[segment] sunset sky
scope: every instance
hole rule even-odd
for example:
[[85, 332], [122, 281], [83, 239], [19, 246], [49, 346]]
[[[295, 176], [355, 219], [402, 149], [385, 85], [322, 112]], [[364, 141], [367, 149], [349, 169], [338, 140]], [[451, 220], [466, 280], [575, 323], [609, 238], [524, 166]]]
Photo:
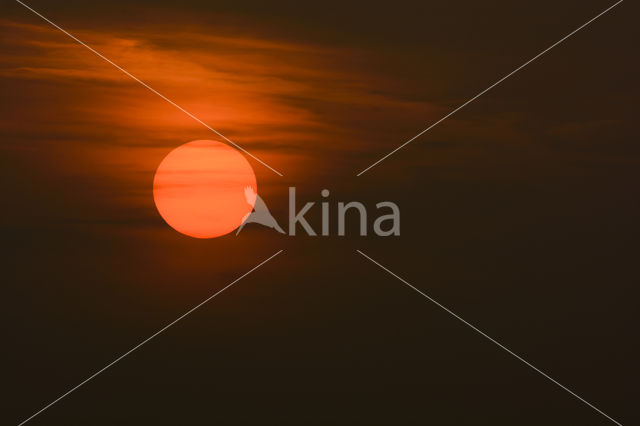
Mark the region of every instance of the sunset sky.
[[401, 209], [400, 237], [336, 236], [322, 237], [288, 236], [251, 224], [240, 234], [208, 240], [191, 239], [166, 226], [153, 201], [155, 169], [170, 151], [190, 141], [223, 139], [13, 0], [0, 5], [0, 177], [5, 307], [6, 386], [13, 391], [0, 423], [16, 424], [280, 249], [283, 254], [99, 377], [33, 420], [33, 424], [532, 424], [608, 424], [605, 418], [478, 336], [355, 252], [361, 249], [627, 425], [634, 421], [632, 390], [640, 377], [630, 374], [637, 325], [640, 150], [636, 123], [639, 75], [637, 5], [626, 1], [363, 175], [362, 170], [614, 3], [602, 0], [576, 1], [403, 2], [377, 5], [366, 2], [161, 1], [55, 2], [35, 0], [24, 2], [284, 175], [279, 176], [249, 156], [260, 194], [282, 226], [287, 228], [288, 187], [295, 186], [299, 204], [316, 201], [308, 221], [319, 230], [321, 189], [329, 189], [332, 216], [338, 201], [361, 201], [375, 220], [377, 201], [394, 201]]

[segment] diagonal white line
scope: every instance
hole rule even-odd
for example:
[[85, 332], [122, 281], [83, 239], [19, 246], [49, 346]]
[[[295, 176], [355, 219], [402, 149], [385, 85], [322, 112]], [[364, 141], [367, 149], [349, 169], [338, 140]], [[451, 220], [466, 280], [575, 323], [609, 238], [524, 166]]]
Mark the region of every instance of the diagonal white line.
[[620, 0], [609, 7], [579, 27], [556, 42], [514, 70], [455, 109], [425, 129], [390, 152], [357, 174], [357, 176], [360, 176], [398, 151], [431, 129], [469, 104], [525, 67], [555, 47], [600, 17], [608, 12], [616, 6], [624, 1]]
[[136, 81], [146, 88], [177, 108], [196, 121], [201, 124], [232, 145], [268, 168], [279, 176], [283, 176], [282, 174], [237, 144], [177, 104], [130, 73], [97, 51], [44, 16], [20, 0], [15, 0], [20, 4], [65, 34], [72, 39], [80, 44]]
[[218, 291], [171, 322], [129, 350], [101, 369], [96, 372], [80, 383], [54, 400], [32, 415], [17, 425], [19, 426], [23, 425], [61, 400], [121, 360], [175, 324], [205, 304], [236, 283], [278, 255], [284, 251], [280, 250], [274, 254]]
[[491, 337], [437, 301], [402, 278], [378, 262], [359, 250], [355, 250], [360, 254], [367, 259], [378, 266], [391, 275], [402, 282], [445, 311], [475, 331], [502, 349], [540, 374], [584, 403], [611, 421], [619, 426], [623, 425], [612, 418], [604, 412], [596, 407], [592, 404], [581, 397], [574, 392], [557, 381], [544, 372], [533, 365]]

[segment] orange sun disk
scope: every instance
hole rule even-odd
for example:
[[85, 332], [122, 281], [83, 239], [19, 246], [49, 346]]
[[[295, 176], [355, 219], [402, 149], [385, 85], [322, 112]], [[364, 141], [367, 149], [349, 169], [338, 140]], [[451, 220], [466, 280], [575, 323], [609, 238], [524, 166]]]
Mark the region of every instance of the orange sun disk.
[[155, 174], [153, 186], [154, 201], [160, 214], [169, 225], [180, 233], [197, 238], [211, 238], [228, 234], [241, 225], [245, 217], [253, 210], [253, 206], [245, 197], [245, 187], [251, 187], [257, 193], [256, 177], [250, 164], [239, 151], [221, 142], [206, 140], [198, 140], [184, 144], [170, 152], [159, 165]]

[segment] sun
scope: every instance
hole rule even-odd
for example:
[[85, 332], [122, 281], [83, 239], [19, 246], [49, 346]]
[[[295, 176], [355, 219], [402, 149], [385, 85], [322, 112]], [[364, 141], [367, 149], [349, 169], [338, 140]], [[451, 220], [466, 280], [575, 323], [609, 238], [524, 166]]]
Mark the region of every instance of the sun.
[[172, 151], [162, 160], [155, 173], [153, 185], [154, 201], [161, 216], [170, 226], [180, 233], [197, 238], [212, 238], [228, 234], [240, 226], [247, 215], [252, 212], [254, 200], [248, 200], [245, 196], [245, 187], [251, 187], [257, 193], [256, 177], [250, 164], [239, 151], [222, 142], [207, 140], [196, 140], [180, 146]]

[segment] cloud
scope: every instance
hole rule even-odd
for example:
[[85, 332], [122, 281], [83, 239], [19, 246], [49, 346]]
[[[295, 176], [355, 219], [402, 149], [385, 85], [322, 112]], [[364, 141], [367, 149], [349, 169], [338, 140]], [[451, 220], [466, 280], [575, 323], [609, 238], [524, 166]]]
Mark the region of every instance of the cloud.
[[[117, 35], [103, 29], [81, 30], [66, 28], [74, 35], [211, 126], [276, 168], [291, 176], [325, 174], [330, 166], [340, 165], [341, 157], [356, 157], [358, 149], [367, 149], [392, 135], [399, 125], [427, 116], [438, 109], [434, 105], [394, 98], [372, 88], [387, 85], [385, 77], [359, 64], [361, 54], [353, 50], [283, 41], [264, 37], [236, 36], [205, 28], [192, 28], [174, 31], [148, 26]], [[121, 205], [129, 211], [132, 205], [148, 206], [150, 199], [147, 195], [156, 165], [172, 149], [193, 139], [220, 139], [200, 124], [53, 27], [0, 20], [4, 37], [0, 44], [0, 76], [4, 92], [2, 127], [4, 151], [39, 158], [40, 175], [72, 180], [72, 186], [90, 203]], [[269, 171], [254, 162], [254, 169], [262, 176], [262, 188], [274, 188]]]

